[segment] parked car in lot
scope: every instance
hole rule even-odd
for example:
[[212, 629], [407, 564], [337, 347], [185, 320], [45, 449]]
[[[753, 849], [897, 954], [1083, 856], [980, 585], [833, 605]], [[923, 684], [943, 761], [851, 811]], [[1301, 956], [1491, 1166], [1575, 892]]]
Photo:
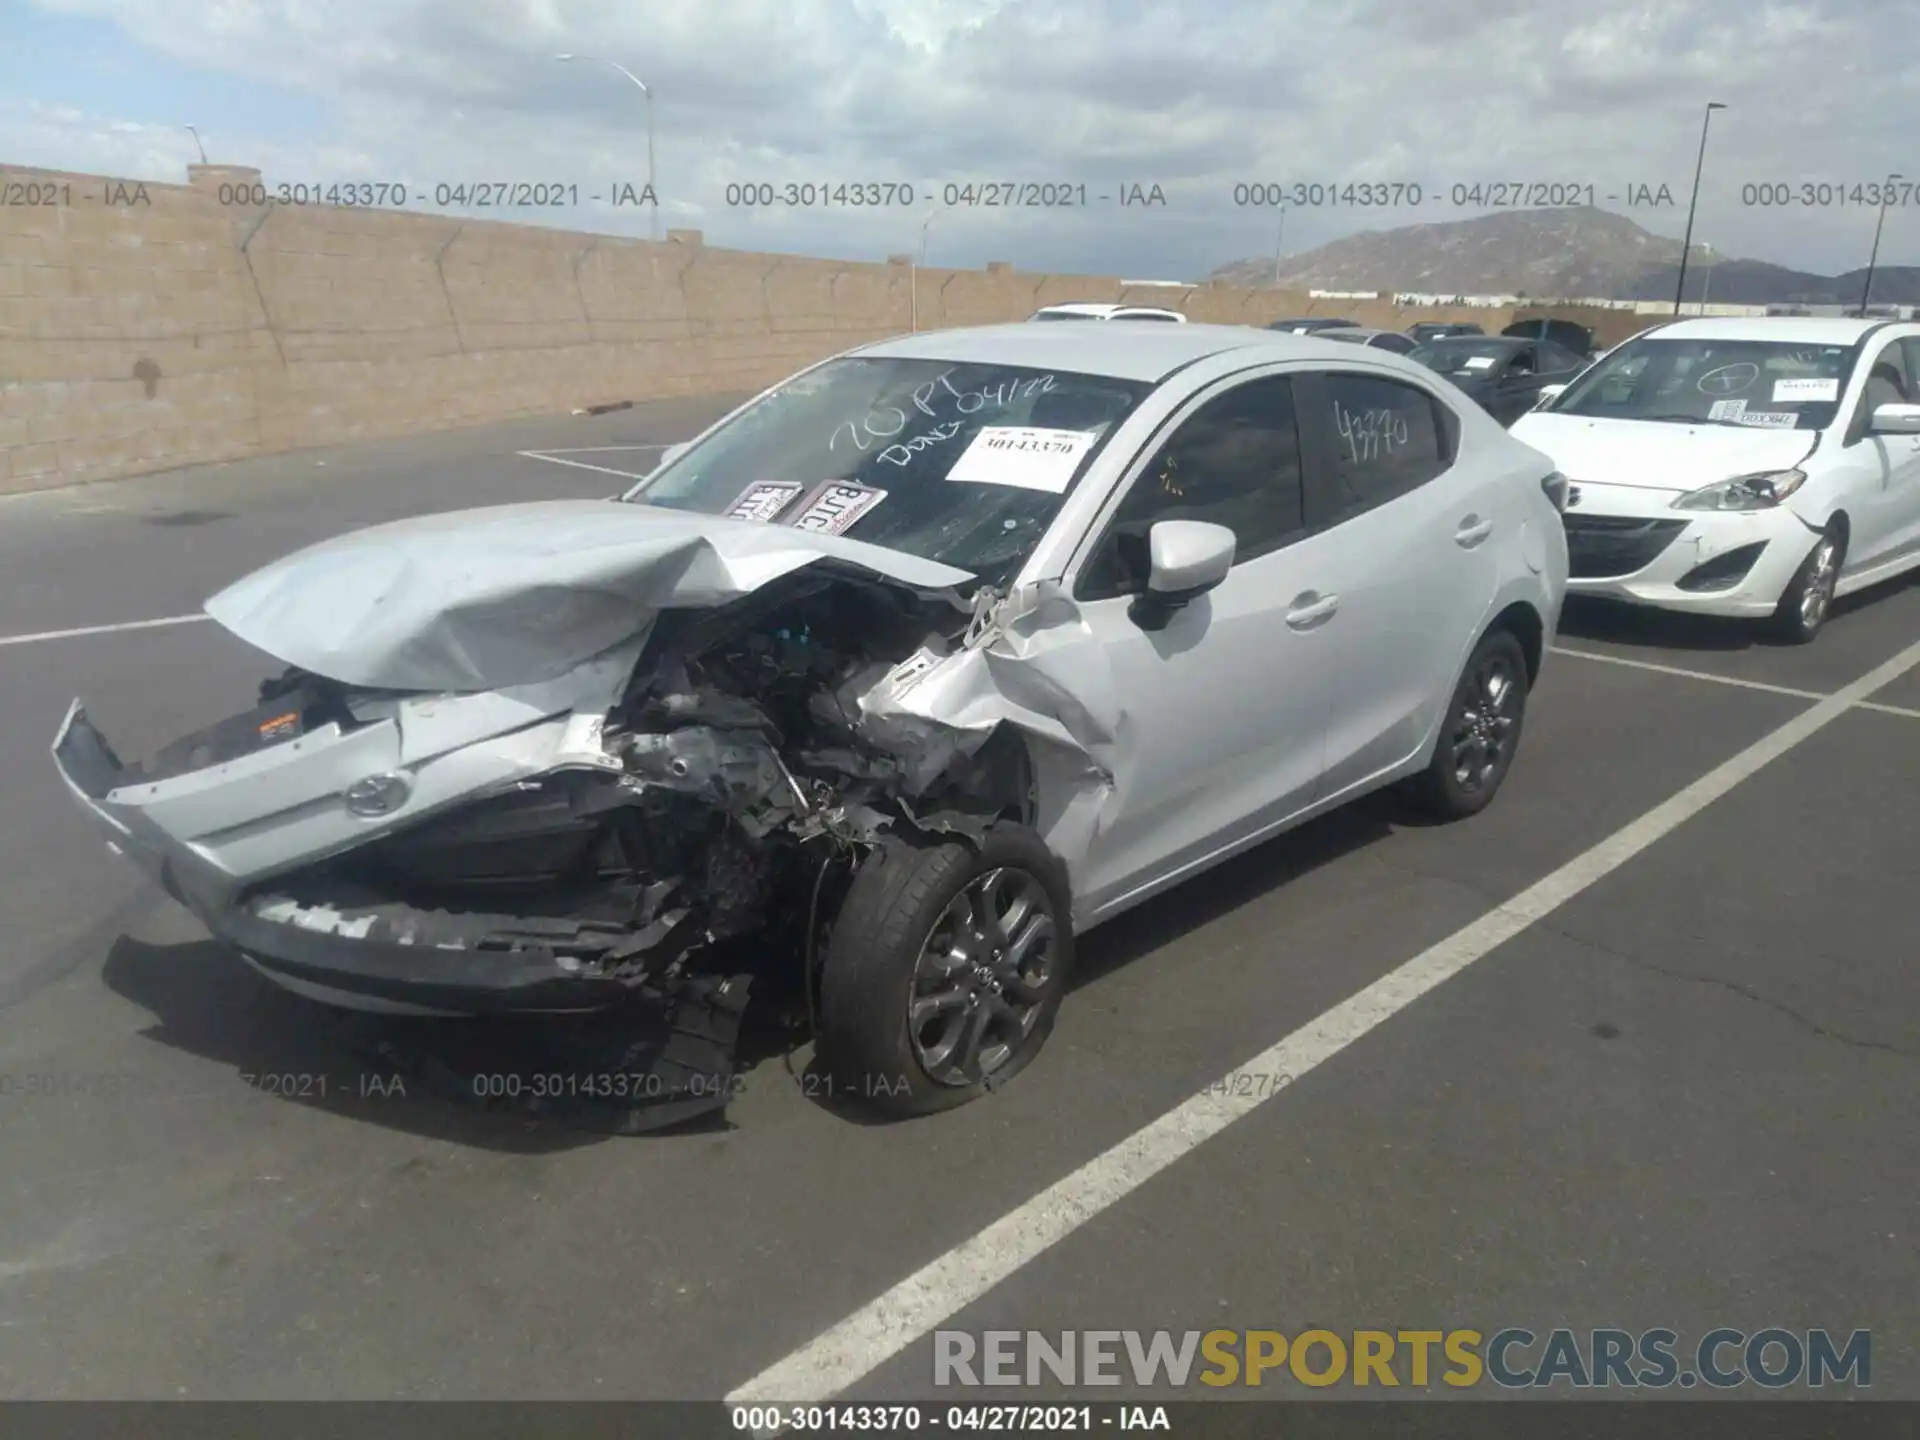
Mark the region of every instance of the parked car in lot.
[[1512, 427], [1515, 436], [1553, 456], [1572, 484], [1566, 515], [1574, 591], [1666, 609], [1762, 620], [1789, 642], [1809, 642], [1822, 628], [1833, 600], [1920, 564], [1920, 323], [1820, 318], [1693, 318], [1658, 326], [1624, 343]]
[[1279, 831], [1397, 781], [1442, 819], [1478, 813], [1506, 778], [1565, 589], [1560, 476], [1429, 371], [1384, 352], [1234, 326], [1046, 327], [1023, 324], [919, 333], [869, 345], [808, 368], [715, 423], [620, 499], [518, 503], [379, 524], [310, 546], [232, 584], [205, 607], [228, 631], [286, 665], [247, 710], [129, 765], [74, 701], [52, 746], [60, 774], [85, 813], [216, 935], [277, 983], [336, 1006], [445, 1013], [581, 1010], [635, 998], [724, 1053], [747, 985], [781, 975], [810, 998], [819, 1056], [842, 1092], [900, 1114], [945, 1109], [1013, 1075], [1040, 1049], [1068, 987], [1077, 935]]
[[1418, 346], [1411, 338], [1398, 332], [1381, 329], [1361, 327], [1334, 327], [1318, 332], [1321, 337], [1331, 340], [1366, 346], [1401, 355], [1408, 354]]
[[1431, 340], [1455, 336], [1482, 335], [1484, 331], [1480, 325], [1466, 322], [1417, 322], [1409, 327], [1406, 334], [1417, 343], [1424, 343]]
[[1525, 339], [1556, 346], [1563, 350], [1584, 358], [1592, 355], [1594, 348], [1594, 333], [1590, 328], [1571, 321], [1556, 318], [1538, 317], [1517, 321], [1503, 328], [1500, 335], [1510, 338]]
[[1511, 425], [1539, 402], [1546, 387], [1573, 379], [1586, 363], [1578, 356], [1551, 344], [1512, 337], [1448, 337], [1417, 347], [1408, 358], [1445, 376], [1503, 425]]
[[1188, 317], [1181, 312], [1157, 307], [1085, 302], [1069, 302], [1043, 307], [1028, 318], [1032, 321], [1092, 320], [1137, 320], [1187, 323]]
[[1357, 323], [1351, 320], [1331, 317], [1305, 317], [1277, 320], [1267, 324], [1264, 329], [1304, 335], [1313, 334], [1335, 329], [1358, 328]]

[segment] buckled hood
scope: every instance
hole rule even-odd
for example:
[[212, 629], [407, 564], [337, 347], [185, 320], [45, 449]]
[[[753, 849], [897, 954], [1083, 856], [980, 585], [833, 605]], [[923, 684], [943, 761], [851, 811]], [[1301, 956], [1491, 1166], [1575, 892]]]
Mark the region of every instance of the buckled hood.
[[231, 584], [206, 602], [205, 613], [239, 638], [290, 665], [352, 685], [383, 689], [481, 691], [551, 679], [644, 630], [661, 609], [722, 606], [809, 564], [828, 563], [929, 596], [976, 579], [965, 570], [857, 540], [728, 518], [608, 500], [564, 500], [494, 506], [413, 518], [354, 531], [295, 552]]

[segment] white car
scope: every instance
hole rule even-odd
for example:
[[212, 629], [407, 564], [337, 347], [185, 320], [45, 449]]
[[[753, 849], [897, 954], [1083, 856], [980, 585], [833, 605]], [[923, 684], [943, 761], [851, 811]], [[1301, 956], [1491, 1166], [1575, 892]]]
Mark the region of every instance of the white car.
[[[1230, 326], [1044, 327], [1021, 324], [922, 333], [873, 344], [809, 368], [716, 423], [620, 500], [532, 501], [358, 529], [275, 562], [211, 598], [209, 616], [293, 669], [263, 685], [257, 707], [170, 745], [149, 765], [124, 764], [75, 701], [53, 745], [67, 787], [108, 838], [269, 979], [335, 1006], [459, 1014], [654, 1005], [686, 1045], [730, 1044], [746, 982], [804, 993], [837, 1091], [904, 1114], [947, 1108], [1014, 1074], [1042, 1044], [1068, 986], [1076, 934], [1308, 817], [1402, 779], [1441, 818], [1477, 813], [1502, 785], [1561, 606], [1567, 563], [1553, 467], [1427, 369], [1371, 349]], [[724, 1077], [693, 1094], [724, 1104]]]
[[1092, 320], [1135, 320], [1188, 323], [1188, 317], [1179, 311], [1157, 307], [1123, 305], [1111, 303], [1069, 302], [1044, 307], [1028, 317], [1030, 321]]
[[1920, 323], [1846, 319], [1755, 317], [1688, 319], [1656, 327], [1620, 345], [1513, 425], [1512, 434], [1550, 455], [1570, 482], [1566, 519], [1572, 570], [1569, 591], [1671, 610], [1761, 620], [1785, 640], [1804, 644], [1819, 632], [1835, 599], [1920, 565]]

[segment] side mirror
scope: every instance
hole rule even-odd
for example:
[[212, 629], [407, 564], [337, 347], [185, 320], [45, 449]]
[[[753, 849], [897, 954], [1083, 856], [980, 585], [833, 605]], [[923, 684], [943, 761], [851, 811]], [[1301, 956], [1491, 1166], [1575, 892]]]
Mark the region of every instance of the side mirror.
[[1920, 404], [1898, 403], [1888, 403], [1877, 406], [1871, 415], [1869, 427], [1871, 433], [1900, 434], [1920, 434]]
[[1229, 574], [1237, 548], [1237, 538], [1230, 528], [1210, 523], [1184, 520], [1165, 520], [1154, 524], [1148, 534], [1149, 572], [1146, 591], [1136, 598], [1129, 614], [1145, 630], [1162, 629], [1178, 610], [1220, 584]]
[[1542, 408], [1563, 393], [1568, 386], [1564, 383], [1556, 383], [1542, 387], [1535, 408]]

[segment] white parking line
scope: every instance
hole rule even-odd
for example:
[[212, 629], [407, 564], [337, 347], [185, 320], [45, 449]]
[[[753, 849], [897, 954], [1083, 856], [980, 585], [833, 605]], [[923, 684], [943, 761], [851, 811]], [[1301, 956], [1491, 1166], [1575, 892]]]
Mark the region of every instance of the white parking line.
[[[1563, 647], [1550, 647], [1552, 653], [1626, 667], [1810, 700], [1830, 699], [1828, 693], [1778, 685], [1629, 658]], [[1920, 709], [1860, 700], [1853, 708], [1908, 718], [1920, 719]]]
[[559, 465], [574, 467], [622, 477], [631, 480], [645, 479], [648, 472], [635, 472], [569, 459], [557, 454], [529, 450], [515, 453], [521, 456]]
[[165, 627], [206, 621], [210, 618], [203, 613], [116, 623], [85, 627], [0, 637], [0, 647], [23, 645], [76, 637]]
[[536, 452], [516, 452], [521, 454], [558, 455], [618, 451], [641, 450], [663, 450], [678, 442], [648, 442], [644, 443], [587, 447], [554, 447]]
[[1830, 698], [1825, 693], [1667, 665], [1641, 660], [1558, 646], [1549, 648], [1554, 654], [1715, 683], [1812, 700]]
[[[848, 1317], [735, 1389], [725, 1403], [818, 1403], [834, 1398], [1163, 1170], [1285, 1090], [1237, 1093], [1230, 1076], [1214, 1090], [1206, 1090], [1124, 1140], [911, 1275]], [[1747, 779], [1821, 730], [1873, 692], [1920, 664], [1920, 642], [1873, 671], [1812, 706], [1509, 901], [1376, 981], [1237, 1068], [1237, 1072], [1287, 1073], [1297, 1079], [1616, 870]]]

